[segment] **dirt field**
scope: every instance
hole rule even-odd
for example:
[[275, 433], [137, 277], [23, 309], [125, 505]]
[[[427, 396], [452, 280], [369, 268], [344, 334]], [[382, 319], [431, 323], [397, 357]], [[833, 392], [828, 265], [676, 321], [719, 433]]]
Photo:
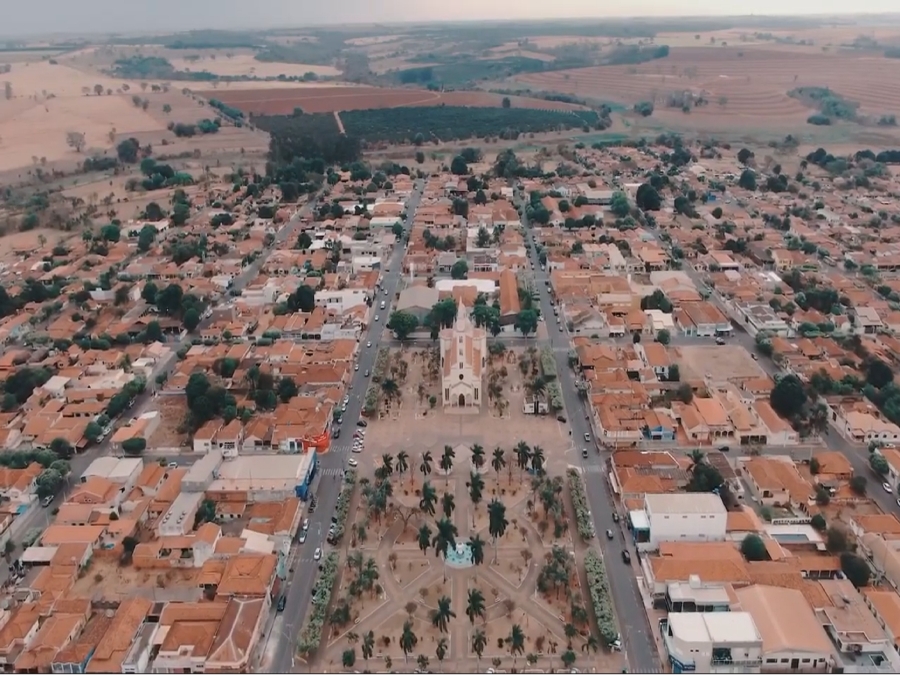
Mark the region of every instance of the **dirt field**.
[[[135, 133], [159, 130], [159, 125], [150, 115], [133, 105], [128, 94], [116, 94], [123, 82], [102, 76], [89, 75], [64, 65], [31, 62], [14, 64], [11, 71], [1, 77], [12, 85], [13, 99], [0, 103], [0, 171], [31, 165], [35, 159], [46, 158], [47, 162], [79, 158], [78, 153], [66, 144], [66, 134], [70, 131], [85, 133], [86, 146], [84, 153], [112, 147], [109, 137], [110, 130]], [[112, 95], [84, 95], [83, 88], [93, 89], [94, 85], [101, 85], [105, 91], [112, 90]]]
[[49, 229], [37, 229], [30, 231], [13, 233], [0, 237], [0, 260], [5, 259], [8, 255], [20, 252], [32, 252], [40, 247], [41, 237], [45, 239], [47, 245], [52, 246], [65, 239], [74, 236], [70, 233]]
[[[413, 89], [386, 89], [370, 87], [333, 88], [287, 89], [283, 88], [249, 91], [220, 89], [214, 96], [225, 103], [254, 114], [291, 114], [296, 107], [301, 107], [307, 113], [422, 106], [501, 106], [503, 96], [484, 92], [435, 92]], [[512, 107], [566, 110], [581, 109], [581, 106], [521, 97], [511, 97]]]
[[[829, 87], [847, 99], [859, 103], [861, 112], [874, 115], [894, 114], [900, 110], [900, 81], [895, 76], [899, 64], [887, 58], [843, 53], [794, 53], [787, 62], [784, 53], [773, 49], [730, 45], [713, 49], [706, 47], [673, 48], [668, 58], [630, 66], [595, 67], [554, 72], [525, 74], [515, 77], [515, 81], [535, 88], [558, 91], [620, 103], [629, 106], [640, 101], [655, 101], [656, 110], [648, 122], [658, 118], [677, 117], [698, 128], [733, 128], [741, 126], [802, 128], [813, 110], [787, 95], [792, 88], [803, 86]], [[694, 108], [689, 114], [665, 106], [668, 95], [688, 91], [707, 100], [709, 105]]]
[[310, 72], [320, 76], [336, 76], [340, 74], [339, 70], [331, 66], [269, 62], [262, 62], [255, 59], [252, 54], [236, 54], [229, 58], [224, 56], [215, 57], [211, 56], [204, 56], [197, 60], [181, 58], [169, 60], [176, 70], [195, 71], [205, 70], [220, 76], [239, 76], [276, 77], [283, 75], [290, 77], [298, 77]]
[[699, 381], [708, 376], [714, 383], [727, 381], [734, 378], [748, 378], [765, 376], [765, 372], [743, 347], [735, 345], [725, 345], [712, 348], [703, 346], [683, 346], [677, 348], [681, 356], [680, 362], [682, 381]]

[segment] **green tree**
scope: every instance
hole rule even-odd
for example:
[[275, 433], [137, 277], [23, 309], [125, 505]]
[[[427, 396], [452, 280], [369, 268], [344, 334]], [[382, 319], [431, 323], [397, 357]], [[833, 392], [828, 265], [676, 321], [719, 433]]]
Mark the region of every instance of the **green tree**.
[[437, 608], [431, 611], [431, 617], [432, 625], [438, 628], [440, 633], [447, 633], [450, 619], [456, 617], [455, 613], [451, 608], [451, 603], [450, 598], [446, 596], [442, 596], [437, 601]]
[[102, 433], [102, 428], [96, 421], [92, 421], [87, 424], [85, 430], [84, 435], [88, 440], [92, 442], [96, 442], [99, 437]]
[[192, 332], [199, 326], [201, 318], [199, 312], [196, 307], [190, 307], [184, 314], [182, 320], [183, 325], [188, 332]]
[[507, 109], [511, 108], [511, 101], [509, 97], [503, 97], [502, 101], [501, 102], [502, 108]]
[[497, 478], [499, 481], [499, 471], [506, 466], [507, 462], [506, 461], [505, 453], [502, 448], [498, 447], [494, 449], [491, 462], [491, 465], [495, 472]]
[[296, 248], [300, 250], [307, 250], [311, 247], [313, 242], [311, 237], [305, 230], [299, 234], [297, 239]]
[[460, 155], [455, 156], [451, 163], [450, 170], [452, 174], [460, 176], [468, 174], [468, 166], [466, 160]]
[[644, 211], [658, 211], [661, 207], [661, 199], [659, 194], [655, 188], [647, 182], [638, 187], [636, 195], [636, 205]]
[[488, 506], [489, 526], [488, 531], [494, 541], [494, 546], [495, 550], [494, 561], [496, 562], [497, 558], [498, 538], [504, 536], [509, 523], [506, 517], [506, 508], [504, 504], [495, 498], [490, 502]]
[[449, 492], [445, 492], [441, 499], [442, 507], [442, 511], [447, 518], [452, 517], [453, 512], [455, 509], [455, 502], [454, 495]]
[[405, 341], [411, 333], [417, 329], [419, 324], [418, 318], [414, 314], [401, 310], [392, 312], [388, 322], [387, 327], [393, 331], [399, 341]]
[[477, 616], [484, 620], [486, 616], [486, 609], [485, 598], [483, 594], [478, 588], [468, 590], [466, 614], [473, 626]]
[[514, 327], [522, 333], [526, 337], [530, 334], [536, 332], [538, 321], [538, 313], [532, 309], [523, 309], [516, 315]]
[[435, 505], [438, 499], [437, 492], [427, 479], [423, 484], [420, 499], [419, 506], [420, 510], [430, 516], [434, 516], [435, 512]]
[[140, 231], [138, 239], [138, 250], [142, 252], [147, 252], [151, 247], [157, 236], [157, 228], [151, 225], [144, 225]]
[[423, 478], [427, 478], [427, 477], [432, 471], [433, 458], [430, 451], [425, 451], [422, 455], [419, 468], [420, 472], [423, 474]]
[[298, 395], [299, 389], [292, 377], [286, 376], [288, 377], [282, 377], [278, 382], [278, 396], [283, 403], [286, 403]]
[[847, 579], [851, 581], [856, 588], [862, 588], [868, 586], [871, 576], [871, 569], [865, 559], [855, 554], [848, 552], [843, 552], [840, 557], [841, 569]]
[[656, 341], [663, 345], [668, 345], [671, 340], [671, 336], [669, 331], [665, 329], [661, 329], [657, 334]]
[[755, 172], [748, 168], [742, 172], [738, 183], [741, 188], [750, 191], [755, 191], [757, 188], [757, 181]]
[[447, 638], [442, 637], [439, 640], [435, 650], [436, 657], [441, 665], [442, 669], [442, 663], [447, 654], [448, 644]]
[[764, 543], [758, 535], [754, 534], [750, 534], [745, 537], [741, 543], [740, 550], [747, 561], [763, 561], [768, 559], [768, 554]]
[[868, 365], [866, 377], [867, 382], [876, 388], [881, 389], [893, 381], [893, 374], [889, 366], [879, 359], [872, 359]]
[[514, 659], [514, 669], [516, 666], [517, 657], [524, 652], [525, 644], [525, 634], [521, 627], [517, 624], [513, 624], [509, 634], [505, 639], [506, 645]]
[[36, 493], [39, 499], [43, 499], [55, 496], [59, 491], [63, 483], [63, 477], [58, 471], [51, 469], [44, 469], [38, 476], [35, 481], [35, 485]]
[[375, 640], [374, 632], [370, 629], [363, 637], [361, 648], [363, 658], [367, 663], [369, 658], [371, 658], [374, 652]]
[[350, 648], [342, 651], [342, 663], [344, 667], [349, 669], [353, 667], [356, 661], [356, 655], [355, 648]]
[[473, 634], [472, 639], [472, 649], [476, 656], [477, 661], [480, 662], [484, 650], [487, 645], [487, 638], [483, 630], [479, 629], [476, 629]]
[[629, 214], [630, 210], [630, 205], [627, 197], [623, 191], [615, 191], [612, 197], [610, 205], [610, 209], [614, 215], [620, 218], [623, 218]]
[[417, 542], [419, 547], [423, 554], [427, 554], [427, 549], [431, 546], [432, 530], [427, 524], [422, 524], [417, 533]]
[[781, 378], [770, 393], [770, 403], [773, 409], [782, 417], [791, 418], [802, 410], [807, 400], [807, 395], [802, 383], [796, 375], [790, 374]]
[[470, 459], [478, 472], [484, 466], [485, 460], [485, 452], [483, 446], [478, 444], [474, 444], [471, 449], [472, 457]]
[[869, 454], [869, 462], [871, 467], [878, 475], [883, 476], [888, 475], [890, 468], [888, 463], [884, 456], [876, 452], [874, 452]]
[[565, 650], [560, 657], [565, 669], [570, 670], [577, 659], [575, 652], [570, 649]]
[[468, 270], [468, 265], [465, 259], [460, 259], [455, 262], [451, 269], [451, 278], [459, 280], [467, 278]]
[[146, 448], [146, 439], [137, 437], [124, 440], [121, 445], [123, 452], [129, 455], [137, 455], [143, 452]]

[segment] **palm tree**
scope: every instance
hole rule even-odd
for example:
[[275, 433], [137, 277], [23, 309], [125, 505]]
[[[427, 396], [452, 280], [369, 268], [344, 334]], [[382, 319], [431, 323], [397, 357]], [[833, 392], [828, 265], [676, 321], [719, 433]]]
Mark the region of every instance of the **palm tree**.
[[435, 512], [435, 505], [438, 499], [436, 489], [426, 480], [423, 484], [419, 506], [422, 511], [430, 516], [434, 516]]
[[417, 637], [413, 631], [412, 624], [409, 620], [404, 623], [399, 642], [406, 661], [408, 662], [408, 654], [414, 651], [418, 641]]
[[445, 444], [443, 453], [440, 462], [440, 469], [445, 472], [445, 482], [449, 481], [449, 475], [453, 467], [453, 461], [455, 457], [455, 452], [451, 446]]
[[498, 447], [494, 449], [491, 464], [496, 474], [496, 476], [499, 482], [499, 471], [507, 465], [503, 449], [498, 446]]
[[469, 589], [467, 603], [466, 614], [473, 625], [476, 617], [486, 618], [485, 609], [485, 598], [479, 589]]
[[423, 523], [418, 531], [417, 539], [419, 548], [423, 553], [427, 553], [427, 550], [431, 544], [432, 533], [431, 529], [427, 523]]
[[538, 475], [542, 474], [545, 458], [543, 449], [539, 446], [534, 446], [531, 455], [531, 467], [534, 473]]
[[690, 453], [689, 457], [691, 460], [693, 465], [698, 465], [703, 463], [705, 458], [705, 454], [699, 449], [695, 449]]
[[390, 453], [386, 453], [382, 455], [382, 465], [384, 473], [386, 477], [392, 475], [393, 471], [393, 457]]
[[425, 451], [422, 456], [420, 465], [419, 469], [423, 474], [423, 479], [427, 478], [428, 475], [432, 472], [432, 468], [433, 460], [432, 455], [430, 451]]
[[590, 652], [597, 653], [600, 648], [600, 643], [598, 639], [594, 634], [590, 634], [585, 642], [581, 648], [583, 652]]
[[441, 596], [437, 602], [437, 609], [432, 610], [431, 617], [432, 624], [442, 633], [448, 632], [449, 620], [456, 617], [456, 613], [452, 611], [450, 598], [446, 596]]
[[546, 392], [546, 381], [541, 377], [537, 377], [526, 383], [525, 387], [529, 392], [533, 398], [537, 398]]
[[[431, 545], [435, 550], [436, 555], [442, 555], [446, 564], [446, 556], [448, 549], [456, 546], [456, 538], [458, 531], [455, 525], [445, 518], [436, 522], [437, 531], [432, 539]], [[446, 565], [445, 563], [444, 579], [446, 582]]]
[[513, 624], [510, 633], [505, 640], [510, 652], [514, 659], [514, 668], [517, 660], [517, 656], [524, 652], [525, 642], [525, 635], [521, 627], [517, 624]]
[[562, 653], [560, 657], [566, 670], [570, 670], [577, 659], [577, 655], [570, 649], [568, 649]]
[[347, 563], [347, 567], [352, 570], [355, 569], [358, 573], [363, 569], [364, 559], [363, 553], [359, 550], [353, 550], [348, 554]]
[[574, 624], [567, 622], [564, 627], [564, 633], [567, 640], [567, 645], [570, 650], [572, 646], [572, 641], [574, 637], [578, 635], [578, 631]]
[[478, 565], [483, 564], [484, 558], [484, 551], [485, 543], [477, 533], [476, 535], [469, 540], [469, 546], [472, 554], [473, 564]]
[[475, 526], [475, 514], [478, 504], [481, 502], [484, 488], [484, 481], [482, 475], [477, 472], [472, 472], [467, 486], [469, 490], [469, 495], [474, 507], [473, 510], [473, 529]]
[[352, 668], [355, 663], [356, 656], [355, 649], [351, 648], [343, 651], [342, 654], [342, 664], [344, 667], [349, 669]]
[[494, 540], [495, 553], [494, 562], [496, 565], [497, 557], [497, 539], [505, 534], [508, 523], [506, 516], [506, 508], [504, 504], [497, 499], [493, 499], [488, 506], [489, 524], [489, 532]]
[[524, 471], [528, 466], [532, 451], [529, 445], [523, 441], [521, 441], [515, 446], [514, 451], [516, 455], [516, 461], [519, 469]]
[[409, 456], [407, 452], [401, 450], [397, 455], [396, 459], [397, 461], [396, 468], [398, 473], [402, 476], [409, 468]]
[[448, 643], [446, 638], [442, 637], [438, 642], [436, 649], [436, 656], [440, 664], [442, 670], [442, 663], [447, 654]]
[[487, 644], [487, 639], [484, 631], [480, 629], [476, 629], [472, 638], [472, 648], [476, 655], [477, 661], [480, 662], [480, 659]]
[[539, 658], [535, 653], [530, 653], [526, 655], [526, 662], [529, 666], [534, 667], [538, 662]]
[[444, 514], [448, 519], [452, 516], [455, 506], [454, 497], [452, 493], [445, 492], [442, 498], [442, 510]]
[[387, 378], [382, 382], [381, 387], [383, 393], [384, 393], [388, 400], [391, 400], [399, 394], [399, 388], [396, 382], [392, 378]]
[[350, 631], [346, 637], [347, 641], [352, 645], [354, 645], [359, 641], [360, 637], [356, 632]]
[[473, 445], [471, 450], [472, 456], [472, 462], [476, 468], [476, 470], [480, 470], [485, 462], [485, 452], [483, 446], [477, 444]]
[[429, 658], [423, 654], [420, 654], [417, 658], [417, 664], [420, 672], [426, 672], [429, 664]]
[[374, 652], [375, 640], [374, 632], [371, 630], [364, 635], [361, 649], [363, 658], [367, 662]]

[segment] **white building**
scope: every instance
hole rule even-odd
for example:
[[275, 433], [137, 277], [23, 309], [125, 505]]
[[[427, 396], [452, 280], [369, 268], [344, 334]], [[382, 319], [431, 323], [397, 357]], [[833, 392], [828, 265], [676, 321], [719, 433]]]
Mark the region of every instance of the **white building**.
[[656, 549], [662, 542], [700, 542], [725, 541], [726, 535], [727, 511], [718, 495], [711, 493], [646, 494], [644, 498], [644, 508], [649, 526], [649, 549]]
[[441, 389], [443, 406], [480, 408], [483, 401], [482, 379], [486, 362], [487, 353], [486, 334], [483, 329], [475, 328], [468, 315], [468, 311], [464, 304], [460, 301], [454, 326], [440, 331], [441, 367], [442, 385]]
[[367, 289], [363, 288], [346, 288], [334, 290], [321, 290], [316, 292], [315, 297], [315, 304], [319, 307], [342, 314], [349, 310], [366, 304], [367, 296]]
[[720, 612], [672, 613], [665, 619], [660, 621], [660, 628], [673, 672], [726, 673], [759, 673], [761, 669], [763, 640], [750, 613], [742, 612]]

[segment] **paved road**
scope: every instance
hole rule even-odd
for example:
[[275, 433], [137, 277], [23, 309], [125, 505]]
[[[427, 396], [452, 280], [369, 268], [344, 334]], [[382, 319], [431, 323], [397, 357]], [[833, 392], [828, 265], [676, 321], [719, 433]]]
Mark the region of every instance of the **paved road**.
[[651, 633], [643, 602], [637, 587], [635, 567], [624, 563], [621, 556], [626, 544], [620, 537], [609, 540], [602, 534], [608, 529], [618, 532], [619, 528], [612, 519], [615, 504], [610, 486], [606, 478], [604, 467], [609, 452], [598, 452], [595, 442], [588, 444], [584, 441], [584, 433], [591, 433], [586, 405], [577, 394], [574, 375], [568, 364], [569, 337], [558, 326], [553, 318], [553, 307], [545, 280], [550, 277], [540, 270], [536, 243], [528, 226], [527, 218], [523, 216], [527, 239], [532, 243], [531, 257], [535, 264], [535, 285], [540, 297], [541, 312], [547, 319], [546, 324], [554, 354], [566, 411], [576, 447], [589, 447], [588, 458], [581, 460], [591, 510], [598, 539], [606, 564], [607, 574], [630, 671], [647, 673], [660, 671], [660, 664], [654, 638]]
[[[319, 547], [327, 554], [326, 537], [336, 505], [341, 471], [345, 466], [348, 453], [329, 452], [319, 456], [319, 468], [312, 489], [318, 501], [315, 513], [309, 517], [310, 523], [306, 542], [292, 553], [291, 571], [288, 576], [286, 606], [277, 634], [270, 636], [278, 642], [269, 672], [287, 673], [293, 668], [296, 639], [308, 609], [312, 588], [319, 570], [313, 560], [314, 548]], [[402, 266], [404, 246], [398, 243], [391, 258], [388, 270], [382, 276], [382, 288], [388, 291], [376, 297], [371, 314], [380, 315], [380, 321], [372, 324], [361, 338], [358, 358], [359, 370], [354, 372], [347, 409], [343, 416], [341, 438], [335, 445], [351, 443], [350, 437], [356, 428], [355, 424], [360, 417], [369, 380], [365, 376], [365, 371], [372, 372], [382, 336], [383, 327], [389, 315], [391, 301], [395, 296]], [[417, 181], [417, 188], [408, 203], [407, 225], [411, 225], [424, 185]], [[385, 310], [379, 309], [382, 301], [386, 302]]]

